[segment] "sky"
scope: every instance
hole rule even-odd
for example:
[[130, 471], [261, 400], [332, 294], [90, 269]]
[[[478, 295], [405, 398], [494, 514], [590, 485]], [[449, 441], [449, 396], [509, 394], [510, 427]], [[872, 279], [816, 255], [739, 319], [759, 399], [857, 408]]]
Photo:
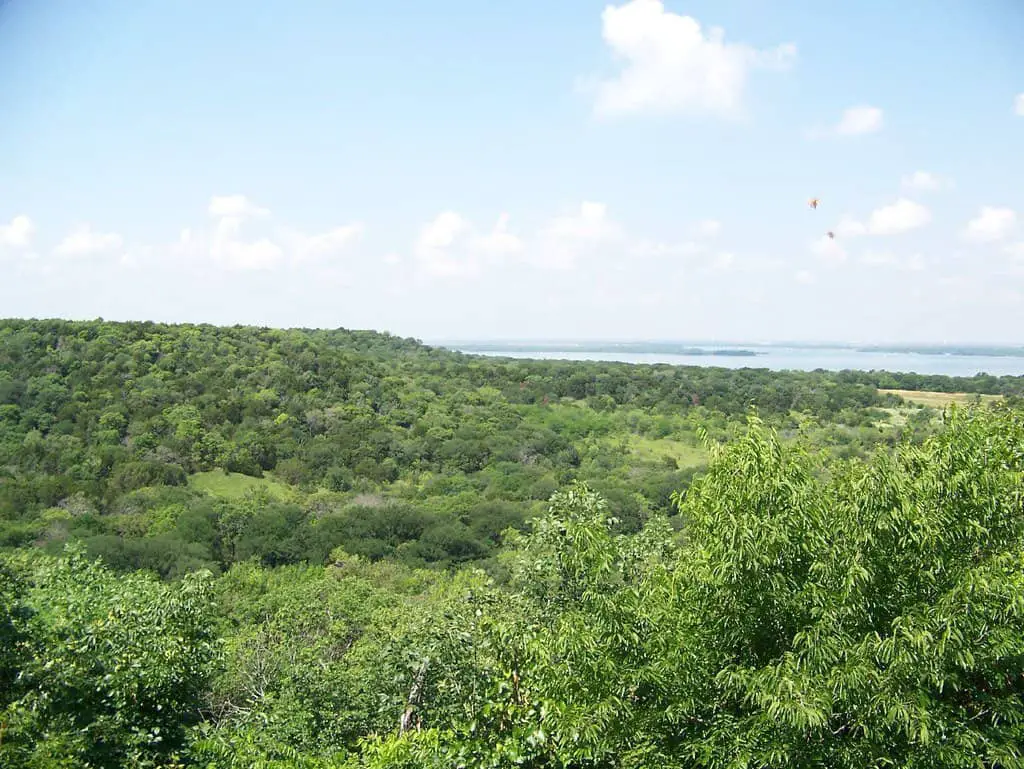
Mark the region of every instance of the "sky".
[[0, 0], [0, 316], [366, 328], [424, 339], [562, 339], [1024, 343], [1024, 46], [1024, 6], [1015, 0], [868, 0], [844, 4], [786, 0], [520, 0], [516, 2], [351, 0]]

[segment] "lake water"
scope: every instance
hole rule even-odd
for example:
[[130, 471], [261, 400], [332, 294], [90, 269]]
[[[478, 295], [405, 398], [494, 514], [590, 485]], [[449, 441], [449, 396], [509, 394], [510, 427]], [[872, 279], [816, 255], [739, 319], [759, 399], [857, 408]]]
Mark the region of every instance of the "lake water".
[[987, 355], [975, 354], [863, 351], [846, 347], [797, 347], [750, 345], [696, 345], [707, 349], [752, 351], [756, 356], [696, 354], [674, 354], [669, 352], [566, 350], [546, 348], [520, 349], [487, 349], [484, 343], [462, 345], [454, 344], [439, 345], [470, 354], [531, 359], [590, 360], [614, 361], [639, 364], [664, 363], [683, 366], [709, 366], [731, 368], [765, 368], [773, 370], [879, 370], [968, 377], [979, 374], [1024, 376], [1024, 355]]

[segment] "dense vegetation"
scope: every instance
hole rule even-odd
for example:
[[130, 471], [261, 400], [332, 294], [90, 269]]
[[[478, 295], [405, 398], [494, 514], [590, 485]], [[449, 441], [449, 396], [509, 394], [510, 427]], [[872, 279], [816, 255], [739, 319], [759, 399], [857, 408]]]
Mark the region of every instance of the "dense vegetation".
[[1015, 401], [943, 415], [877, 392], [880, 387], [1021, 395], [1024, 378], [954, 379], [869, 372], [809, 373], [482, 359], [368, 332], [3, 320], [0, 334], [0, 765], [15, 767], [741, 767], [1024, 767], [1024, 419]]
[[946, 386], [963, 391], [1021, 392], [1024, 379], [980, 377], [952, 382], [895, 375], [809, 373], [481, 359], [422, 346], [414, 341], [374, 333], [49, 321], [0, 322], [0, 547], [36, 543], [53, 552], [75, 539], [119, 569], [147, 568], [169, 577], [202, 567], [217, 571], [256, 555], [265, 565], [323, 561], [335, 546], [373, 559], [390, 556], [411, 565], [450, 565], [490, 557], [507, 526], [520, 527], [564, 484], [583, 479], [612, 501], [625, 527], [634, 529], [653, 512], [673, 514], [670, 498], [706, 463], [698, 428], [721, 440], [735, 434], [750, 406], [786, 434], [852, 457], [881, 442], [893, 445], [907, 432], [925, 433], [930, 419], [921, 411], [901, 426], [886, 421], [899, 399], [878, 394], [877, 386]]

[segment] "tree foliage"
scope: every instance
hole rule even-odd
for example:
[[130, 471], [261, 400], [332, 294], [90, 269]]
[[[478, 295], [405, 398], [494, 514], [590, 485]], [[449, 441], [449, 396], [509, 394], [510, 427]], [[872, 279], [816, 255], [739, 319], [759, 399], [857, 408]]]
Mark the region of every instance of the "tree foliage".
[[565, 769], [1024, 767], [1024, 420], [1018, 400], [938, 414], [876, 391], [879, 386], [1020, 394], [1020, 378], [947, 380], [871, 372], [806, 373], [478, 359], [371, 332], [2, 320], [0, 330], [0, 764], [6, 767], [261, 767], [331, 769], [402, 767], [558, 767]]
[[[148, 569], [168, 579], [202, 567], [218, 572], [254, 555], [268, 565], [323, 561], [334, 547], [418, 566], [452, 567], [494, 557], [506, 526], [523, 529], [553, 491], [574, 480], [586, 481], [612, 503], [624, 529], [636, 530], [650, 513], [674, 513], [670, 495], [706, 463], [696, 434], [699, 427], [722, 441], [735, 435], [749, 406], [786, 434], [851, 457], [931, 430], [929, 417], [890, 421], [888, 409], [901, 401], [878, 392], [870, 375], [686, 367], [476, 358], [372, 332], [295, 330], [132, 323], [0, 320], [0, 548], [37, 544], [55, 554], [67, 541], [82, 541], [89, 552], [121, 570]], [[950, 383], [961, 390], [1022, 392], [1021, 380], [987, 378]], [[274, 497], [255, 506], [241, 497], [250, 486]]]
[[3, 577], [2, 660], [5, 685], [0, 691], [0, 764], [12, 767], [160, 766], [183, 751], [188, 728], [200, 720], [200, 708], [218, 648], [210, 629], [209, 574], [188, 575], [180, 584], [169, 587], [143, 575], [118, 576], [73, 548], [67, 555], [8, 558], [0, 567]]
[[952, 415], [947, 431], [927, 444], [847, 466], [825, 481], [815, 476], [808, 460], [755, 420], [745, 437], [721, 450], [681, 503], [688, 524], [683, 539], [673, 537], [664, 521], [651, 522], [638, 537], [616, 535], [600, 498], [581, 486], [555, 496], [549, 512], [510, 557], [513, 581], [479, 596], [459, 621], [468, 637], [460, 664], [435, 670], [437, 689], [475, 676], [488, 684], [461, 716], [422, 704], [422, 730], [369, 741], [363, 759], [368, 766], [734, 767], [1019, 766], [1024, 735], [1024, 483], [1024, 425], [1018, 413]]

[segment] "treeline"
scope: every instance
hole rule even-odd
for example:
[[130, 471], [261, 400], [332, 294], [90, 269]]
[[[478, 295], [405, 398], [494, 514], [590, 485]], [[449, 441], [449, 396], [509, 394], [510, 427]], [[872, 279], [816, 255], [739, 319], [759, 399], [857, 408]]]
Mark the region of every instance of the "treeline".
[[[879, 426], [900, 399], [878, 393], [876, 384], [908, 385], [909, 380], [871, 380], [872, 375], [498, 359], [467, 356], [381, 333], [132, 323], [0, 320], [0, 547], [36, 545], [57, 553], [66, 541], [78, 541], [120, 569], [150, 569], [168, 578], [202, 567], [219, 571], [255, 555], [266, 565], [321, 561], [337, 546], [371, 559], [393, 558], [414, 566], [448, 566], [492, 557], [506, 527], [522, 528], [556, 489], [576, 480], [585, 480], [612, 502], [625, 530], [635, 530], [653, 513], [674, 515], [671, 492], [685, 487], [706, 462], [698, 429], [721, 441], [735, 434], [750, 407], [785, 433], [848, 457], [929, 432], [927, 416], [887, 430]], [[984, 387], [1012, 391], [1020, 380], [1002, 379]], [[950, 383], [952, 389], [970, 390], [971, 379]], [[246, 493], [243, 479], [266, 481]]]
[[1000, 395], [1020, 398], [1024, 393], [1024, 376], [998, 376], [982, 373], [969, 377], [954, 377], [941, 375], [876, 371], [844, 371], [835, 373], [837, 380], [845, 383], [862, 384], [883, 389], [894, 389], [951, 393], [955, 392]]
[[251, 559], [218, 576], [203, 571], [168, 584], [146, 575], [119, 575], [85, 557], [77, 545], [56, 556], [29, 549], [0, 557], [0, 765], [7, 767], [170, 767], [309, 769], [390, 769], [432, 767], [560, 767], [564, 769], [716, 769], [730, 766], [855, 769], [866, 767], [1019, 767], [1024, 760], [1024, 422], [1021, 412], [1001, 406], [951, 415], [942, 431], [920, 443], [879, 450], [865, 460], [830, 462], [786, 442], [757, 419], [724, 446], [709, 438], [710, 465], [684, 492], [674, 495], [684, 527], [679, 533], [665, 515], [655, 513], [634, 533], [623, 533], [606, 498], [575, 482], [556, 492], [527, 533], [510, 533], [499, 556], [501, 579], [469, 567], [450, 574], [332, 551], [327, 564], [266, 567]]
[[[877, 407], [895, 402], [868, 383], [820, 373], [777, 374], [765, 371], [498, 360], [461, 355], [385, 334], [107, 322], [3, 321], [0, 329], [0, 545], [39, 544], [54, 551], [71, 538], [123, 568], [150, 568], [168, 577], [201, 566], [217, 569], [256, 554], [268, 565], [320, 559], [336, 545], [371, 558], [396, 557], [415, 565], [450, 564], [489, 556], [507, 526], [521, 527], [557, 487], [575, 479], [589, 480], [613, 501], [626, 526], [636, 528], [652, 511], [671, 513], [670, 491], [685, 485], [703, 462], [696, 445], [697, 426], [723, 439], [751, 405], [784, 428], [797, 429], [794, 413], [812, 416], [848, 454], [899, 436], [874, 431]], [[219, 497], [195, 488], [190, 478], [217, 469], [259, 479], [268, 473], [295, 493]], [[688, 463], [671, 454], [637, 453], [641, 440], [693, 447]]]

